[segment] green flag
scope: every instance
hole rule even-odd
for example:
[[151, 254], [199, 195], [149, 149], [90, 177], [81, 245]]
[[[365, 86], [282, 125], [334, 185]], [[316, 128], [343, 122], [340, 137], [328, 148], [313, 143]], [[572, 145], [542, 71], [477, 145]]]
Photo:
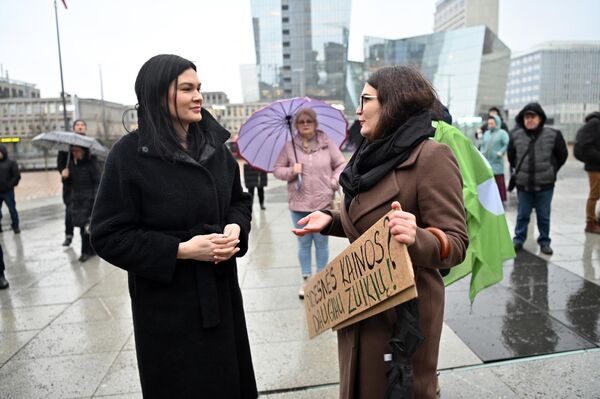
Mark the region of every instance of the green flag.
[[493, 173], [488, 162], [463, 133], [453, 126], [441, 121], [432, 123], [436, 130], [434, 139], [449, 146], [457, 159], [463, 181], [463, 193], [466, 212], [469, 243], [465, 260], [459, 265], [453, 267], [448, 275], [443, 278], [446, 286], [451, 284], [471, 273], [471, 278], [469, 298], [472, 303], [478, 292], [502, 280], [503, 276], [503, 261], [514, 258], [515, 254], [503, 207]]

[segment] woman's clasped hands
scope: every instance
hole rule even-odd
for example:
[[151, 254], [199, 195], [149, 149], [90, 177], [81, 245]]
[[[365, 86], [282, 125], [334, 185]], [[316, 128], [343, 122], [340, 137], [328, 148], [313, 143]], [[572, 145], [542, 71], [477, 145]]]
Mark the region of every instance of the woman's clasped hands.
[[184, 259], [192, 259], [202, 261], [218, 263], [228, 260], [241, 249], [237, 246], [239, 243], [240, 226], [236, 224], [229, 224], [225, 226], [222, 234], [216, 233], [193, 236], [190, 240], [180, 243], [178, 254], [177, 258]]

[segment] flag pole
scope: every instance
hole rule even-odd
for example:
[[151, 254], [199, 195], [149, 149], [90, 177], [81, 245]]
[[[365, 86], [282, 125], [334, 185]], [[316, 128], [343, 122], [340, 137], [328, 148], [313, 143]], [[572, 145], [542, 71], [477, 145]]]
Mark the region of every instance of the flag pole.
[[67, 112], [66, 107], [66, 101], [65, 97], [64, 84], [62, 64], [61, 48], [60, 43], [59, 27], [58, 22], [57, 4], [56, 0], [54, 0], [55, 15], [56, 27], [57, 39], [58, 47], [59, 63], [61, 83], [61, 94], [63, 109], [64, 127], [64, 131], [69, 131], [68, 124]]

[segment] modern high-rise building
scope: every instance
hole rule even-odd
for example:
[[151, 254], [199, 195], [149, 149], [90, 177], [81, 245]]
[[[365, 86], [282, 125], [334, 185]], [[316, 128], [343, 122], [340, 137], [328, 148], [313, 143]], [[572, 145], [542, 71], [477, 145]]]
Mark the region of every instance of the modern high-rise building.
[[577, 130], [583, 123], [586, 114], [600, 109], [600, 41], [581, 42], [559, 41], [543, 43], [528, 50], [514, 54], [511, 61], [506, 92], [505, 106], [512, 121], [519, 111], [529, 102], [539, 102], [549, 118], [549, 123], [561, 130], [568, 141], [573, 141]]
[[366, 37], [364, 46], [365, 69], [368, 74], [381, 66], [396, 65], [410, 65], [421, 71], [437, 90], [439, 98], [450, 110], [455, 119], [462, 118], [469, 118], [485, 115], [491, 106], [503, 106], [507, 75], [510, 62], [510, 50], [492, 31], [484, 26], [479, 26], [394, 40], [370, 37]]
[[439, 0], [436, 4], [436, 10], [434, 16], [434, 32], [447, 31], [467, 27], [484, 25], [497, 35], [498, 31], [499, 7], [499, 0]]
[[[256, 72], [258, 83], [258, 101], [266, 101], [299, 96], [305, 96], [344, 104], [347, 99], [346, 80], [351, 0], [251, 0], [256, 59]], [[243, 86], [256, 85], [256, 80], [244, 79]], [[244, 86], [243, 92], [251, 95], [256, 91]], [[256, 101], [256, 98], [245, 98], [244, 101]]]

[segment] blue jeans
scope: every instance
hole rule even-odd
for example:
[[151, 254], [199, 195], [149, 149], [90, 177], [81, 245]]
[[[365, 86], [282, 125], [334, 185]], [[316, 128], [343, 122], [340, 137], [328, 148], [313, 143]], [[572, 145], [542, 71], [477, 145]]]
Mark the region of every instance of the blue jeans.
[[553, 195], [553, 188], [548, 190], [537, 192], [527, 192], [518, 190], [518, 211], [515, 230], [515, 235], [513, 239], [513, 243], [518, 244], [523, 244], [526, 239], [531, 212], [535, 207], [537, 223], [539, 234], [537, 241], [540, 246], [550, 245], [551, 240], [549, 235], [550, 227], [550, 223], [551, 203]]
[[[314, 233], [312, 234], [307, 234], [302, 237], [297, 237], [298, 241], [298, 255], [303, 276], [308, 276], [312, 274], [311, 269], [311, 257], [312, 243], [314, 240], [316, 254], [317, 272], [321, 271], [327, 264], [329, 255], [328, 244], [328, 237], [319, 233]], [[303, 212], [291, 211], [292, 219], [294, 226], [298, 228], [302, 227], [296, 222], [307, 215], [311, 212]]]
[[[5, 202], [9, 210], [10, 215], [11, 219], [11, 227], [15, 228], [19, 227], [19, 220], [18, 213], [16, 208], [15, 195], [13, 189], [11, 191], [0, 193], [0, 209], [3, 202]], [[0, 213], [0, 219], [2, 218], [1, 211]]]

